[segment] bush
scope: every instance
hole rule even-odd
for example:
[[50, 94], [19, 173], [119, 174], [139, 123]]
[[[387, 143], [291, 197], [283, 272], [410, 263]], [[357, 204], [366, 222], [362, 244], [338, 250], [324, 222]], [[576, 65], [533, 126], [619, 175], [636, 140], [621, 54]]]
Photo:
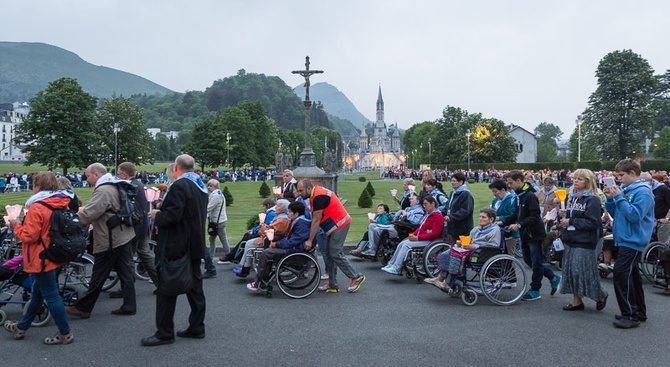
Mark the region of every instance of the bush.
[[224, 186], [224, 188], [222, 191], [226, 201], [226, 207], [231, 206], [234, 200], [234, 199], [227, 186]]
[[260, 225], [260, 221], [258, 215], [253, 215], [255, 216], [250, 217], [246, 224], [247, 226], [247, 230], [251, 230], [253, 227], [258, 226]]
[[259, 195], [264, 198], [267, 198], [271, 193], [271, 191], [269, 187], [266, 183], [267, 182], [263, 181], [260, 187], [259, 191]]
[[366, 178], [362, 176], [361, 175], [358, 179], [359, 182], [365, 182], [366, 180]]
[[469, 178], [468, 180], [468, 184], [474, 184], [475, 182], [474, 178]]
[[376, 194], [376, 193], [370, 181], [368, 181], [366, 188], [365, 188], [368, 192], [371, 198], [375, 196]]
[[365, 188], [358, 199], [358, 206], [361, 208], [368, 208], [372, 207], [372, 198], [369, 193], [367, 189], [368, 188]]

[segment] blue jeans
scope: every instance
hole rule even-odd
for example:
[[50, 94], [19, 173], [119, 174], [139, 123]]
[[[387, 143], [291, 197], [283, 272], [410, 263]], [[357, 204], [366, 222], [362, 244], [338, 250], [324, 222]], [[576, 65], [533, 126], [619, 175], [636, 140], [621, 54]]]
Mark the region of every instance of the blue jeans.
[[543, 276], [548, 278], [550, 281], [554, 279], [555, 275], [552, 270], [543, 265], [542, 242], [534, 241], [522, 241], [522, 249], [524, 262], [532, 268], [531, 286], [531, 290], [536, 291], [540, 291]]
[[70, 333], [70, 328], [66, 314], [64, 305], [60, 297], [58, 287], [56, 276], [56, 269], [43, 273], [32, 274], [34, 281], [31, 293], [31, 299], [23, 316], [17, 326], [22, 330], [28, 330], [42, 306], [44, 300], [46, 301], [48, 309], [58, 328], [60, 334], [65, 335]]

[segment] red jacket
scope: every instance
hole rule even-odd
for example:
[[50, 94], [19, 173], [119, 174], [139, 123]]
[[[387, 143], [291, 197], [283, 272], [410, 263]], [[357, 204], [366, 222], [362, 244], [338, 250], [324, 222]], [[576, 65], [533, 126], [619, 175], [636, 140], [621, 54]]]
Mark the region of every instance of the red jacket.
[[[51, 215], [52, 211], [48, 208], [40, 204], [33, 203], [30, 207], [22, 223], [17, 223], [13, 230], [16, 237], [22, 241], [22, 252], [24, 264], [23, 272], [32, 273], [38, 273], [51, 271], [63, 265], [46, 259], [44, 271], [42, 268], [42, 261], [38, 255], [46, 248], [39, 242], [40, 237], [47, 248], [51, 240], [49, 233], [51, 222]], [[55, 208], [60, 209], [68, 206], [70, 198], [53, 197], [41, 200]]]
[[444, 225], [444, 218], [439, 211], [436, 210], [429, 214], [427, 218], [423, 217], [420, 226], [411, 234], [417, 236], [417, 241], [432, 241], [437, 239], [441, 237], [442, 232]]

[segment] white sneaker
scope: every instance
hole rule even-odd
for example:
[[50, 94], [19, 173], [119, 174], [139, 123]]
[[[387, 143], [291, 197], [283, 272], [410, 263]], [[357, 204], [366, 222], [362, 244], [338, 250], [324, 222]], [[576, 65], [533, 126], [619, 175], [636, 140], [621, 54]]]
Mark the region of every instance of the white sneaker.
[[328, 274], [324, 274], [319, 278], [322, 280], [327, 280], [329, 279], [329, 275]]
[[218, 262], [217, 260], [217, 264], [222, 265], [227, 264], [231, 264], [231, 262], [229, 261], [223, 261], [219, 260]]
[[365, 251], [364, 252], [363, 250], [362, 255], [370, 256], [374, 256], [376, 255], [376, 251], [371, 249]]

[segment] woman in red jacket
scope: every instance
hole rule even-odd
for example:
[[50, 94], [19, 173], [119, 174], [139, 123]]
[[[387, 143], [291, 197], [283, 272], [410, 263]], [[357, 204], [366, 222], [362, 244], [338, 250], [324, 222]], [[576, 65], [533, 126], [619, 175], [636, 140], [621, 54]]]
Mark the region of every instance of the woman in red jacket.
[[56, 209], [66, 208], [74, 196], [73, 192], [69, 190], [59, 191], [57, 178], [50, 172], [38, 172], [33, 179], [33, 194], [28, 200], [25, 205], [27, 212], [22, 224], [13, 220], [9, 223], [18, 239], [22, 240], [22, 250], [24, 265], [23, 271], [32, 274], [35, 280], [32, 290], [32, 297], [22, 318], [19, 322], [15, 321], [6, 321], [3, 326], [17, 340], [23, 339], [26, 331], [42, 306], [44, 300], [58, 328], [58, 333], [53, 337], [44, 339], [44, 344], [70, 344], [74, 340], [65, 311], [64, 306], [59, 294], [56, 273], [57, 269], [62, 265], [46, 259], [42, 260], [39, 255], [50, 242], [50, 231], [52, 210], [41, 204], [43, 202]]
[[444, 219], [441, 214], [437, 209], [437, 203], [434, 197], [430, 196], [423, 197], [423, 206], [425, 213], [417, 229], [398, 245], [397, 249], [386, 267], [380, 269], [392, 275], [401, 275], [402, 265], [408, 252], [411, 248], [424, 247], [434, 240], [440, 238], [444, 224]]

